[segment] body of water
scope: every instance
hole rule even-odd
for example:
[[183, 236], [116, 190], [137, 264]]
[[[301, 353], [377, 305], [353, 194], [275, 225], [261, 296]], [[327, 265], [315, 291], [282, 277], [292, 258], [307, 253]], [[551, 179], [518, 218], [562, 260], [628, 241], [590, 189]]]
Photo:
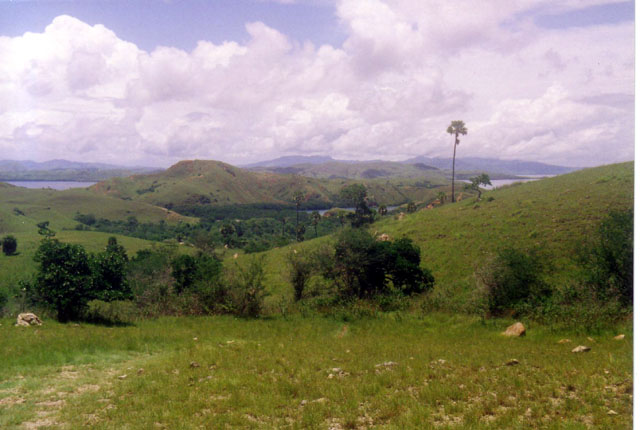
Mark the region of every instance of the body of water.
[[[346, 211], [354, 212], [356, 208], [352, 207], [349, 207], [345, 208], [337, 208]], [[317, 211], [321, 216], [323, 215], [331, 209], [322, 209]], [[400, 206], [387, 206], [387, 210], [390, 211], [399, 207]], [[304, 211], [307, 213], [311, 213], [317, 210], [306, 210]], [[377, 211], [377, 207], [373, 207], [369, 209], [371, 209]]]
[[10, 184], [21, 187], [33, 189], [45, 189], [64, 190], [72, 188], [85, 188], [95, 184], [96, 182], [67, 181], [66, 181], [2, 181]]
[[[529, 177], [522, 179], [499, 179], [491, 180], [492, 185], [487, 187], [481, 187], [484, 189], [489, 189], [491, 190], [515, 183], [522, 182], [530, 182], [553, 176], [539, 175], [530, 175]], [[470, 180], [463, 180], [462, 182], [470, 183]]]

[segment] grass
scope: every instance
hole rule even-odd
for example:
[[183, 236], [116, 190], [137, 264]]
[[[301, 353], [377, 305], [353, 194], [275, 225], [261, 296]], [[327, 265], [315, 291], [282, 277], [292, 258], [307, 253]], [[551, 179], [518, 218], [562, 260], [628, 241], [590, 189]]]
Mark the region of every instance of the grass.
[[[475, 268], [483, 264], [502, 247], [539, 248], [549, 267], [548, 279], [552, 285], [559, 285], [575, 279], [578, 269], [574, 260], [575, 250], [589, 239], [601, 220], [612, 210], [626, 210], [633, 207], [633, 163], [623, 163], [584, 170], [538, 181], [518, 184], [483, 193], [483, 200], [467, 199], [455, 204], [446, 204], [430, 210], [422, 210], [399, 219], [391, 216], [373, 224], [370, 229], [377, 234], [387, 233], [392, 239], [409, 237], [421, 248], [423, 265], [433, 271], [436, 282], [431, 301], [440, 302], [448, 309], [465, 311], [476, 285]], [[331, 242], [330, 236], [265, 252], [267, 284], [272, 293], [271, 302], [292, 295], [286, 279], [286, 255], [293, 248], [310, 250]]]
[[[631, 424], [632, 351], [631, 324], [620, 328], [627, 338], [621, 342], [611, 339], [618, 332], [608, 332], [590, 339], [531, 326], [526, 337], [514, 339], [499, 335], [509, 322], [500, 320], [484, 323], [471, 317], [435, 314], [424, 316], [383, 317], [347, 323], [328, 318], [240, 320], [228, 317], [172, 318], [144, 321], [129, 327], [112, 328], [90, 325], [63, 325], [49, 320], [39, 328], [16, 328], [6, 319], [0, 327], [0, 428], [184, 429], [199, 428], [427, 428], [629, 428]], [[593, 347], [590, 353], [572, 354], [571, 350], [577, 343]], [[556, 343], [569, 336], [571, 344]], [[505, 365], [515, 357], [518, 365]]]

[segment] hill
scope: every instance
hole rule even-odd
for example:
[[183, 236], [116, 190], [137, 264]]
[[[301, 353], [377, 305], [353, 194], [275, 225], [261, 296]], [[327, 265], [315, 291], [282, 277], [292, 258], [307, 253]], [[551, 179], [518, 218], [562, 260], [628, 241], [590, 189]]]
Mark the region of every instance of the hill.
[[[556, 175], [568, 173], [579, 169], [579, 168], [551, 165], [543, 163], [518, 160], [505, 160], [489, 158], [465, 157], [456, 158], [456, 170], [460, 172], [486, 172], [492, 174], [493, 178], [495, 174], [516, 175]], [[439, 169], [450, 170], [452, 165], [452, 158], [432, 158], [424, 156], [418, 156], [402, 162], [407, 164], [422, 163], [439, 168]]]
[[97, 194], [143, 202], [163, 207], [208, 206], [217, 207], [237, 205], [292, 205], [294, 193], [299, 190], [305, 192], [306, 200], [304, 206], [310, 208], [327, 208], [340, 204], [339, 193], [343, 187], [355, 182], [364, 182], [369, 191], [368, 193], [377, 203], [390, 205], [403, 203], [409, 200], [427, 200], [435, 197], [438, 187], [446, 185], [440, 176], [435, 176], [432, 180], [421, 178], [421, 180], [400, 179], [393, 181], [381, 179], [354, 180], [350, 179], [331, 179], [311, 178], [294, 174], [280, 174], [268, 172], [256, 172], [236, 167], [222, 162], [209, 160], [186, 160], [175, 164], [165, 171], [156, 174], [138, 175], [125, 178], [114, 178], [94, 185], [90, 189]]
[[348, 162], [334, 160], [322, 163], [313, 163], [297, 164], [284, 167], [276, 166], [251, 168], [255, 171], [266, 171], [274, 173], [290, 173], [312, 178], [341, 179], [356, 179], [363, 180], [381, 178], [397, 178], [414, 179], [419, 178], [431, 180], [435, 183], [445, 183], [447, 179], [445, 173], [434, 167], [422, 163], [406, 164], [388, 161]]
[[[436, 281], [433, 298], [451, 304], [455, 302], [467, 303], [476, 286], [474, 271], [499, 249], [508, 246], [519, 248], [540, 248], [552, 270], [552, 279], [555, 286], [571, 280], [577, 269], [573, 259], [576, 250], [594, 231], [600, 221], [612, 210], [625, 210], [633, 207], [633, 162], [582, 170], [560, 176], [527, 183], [519, 183], [484, 193], [480, 203], [471, 198], [455, 204], [446, 204], [431, 210], [422, 210], [398, 220], [390, 216], [375, 224], [370, 228], [379, 234], [385, 233], [394, 238], [409, 237], [422, 249], [422, 264], [433, 271]], [[290, 294], [290, 288], [286, 283], [285, 257], [289, 247], [266, 252], [270, 287], [281, 294]], [[312, 249], [330, 241], [330, 236], [294, 246]]]
[[27, 180], [48, 180], [71, 181], [98, 181], [110, 178], [157, 171], [158, 169], [146, 167], [126, 167], [101, 163], [95, 163], [75, 162], [64, 160], [52, 160], [44, 162], [37, 162], [26, 160], [0, 160], [0, 181]]

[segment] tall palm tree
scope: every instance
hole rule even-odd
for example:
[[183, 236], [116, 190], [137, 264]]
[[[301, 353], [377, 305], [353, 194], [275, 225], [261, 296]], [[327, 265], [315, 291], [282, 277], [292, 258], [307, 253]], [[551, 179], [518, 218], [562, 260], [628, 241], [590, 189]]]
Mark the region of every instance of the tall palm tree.
[[455, 168], [456, 146], [460, 143], [459, 139], [459, 135], [467, 135], [467, 129], [464, 122], [460, 120], [453, 120], [447, 129], [447, 133], [451, 134], [455, 136], [454, 147], [453, 161], [452, 178], [452, 196], [451, 194], [452, 203], [456, 201], [454, 196], [455, 192], [454, 188], [455, 172]]

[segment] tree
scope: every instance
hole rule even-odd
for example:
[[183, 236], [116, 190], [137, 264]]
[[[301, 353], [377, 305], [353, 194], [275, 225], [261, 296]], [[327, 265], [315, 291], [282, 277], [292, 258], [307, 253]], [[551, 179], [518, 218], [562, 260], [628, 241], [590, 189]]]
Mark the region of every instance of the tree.
[[437, 195], [437, 198], [440, 202], [440, 204], [444, 204], [446, 200], [446, 193], [443, 191], [439, 191]]
[[32, 293], [36, 300], [49, 305], [57, 311], [57, 320], [64, 322], [80, 318], [88, 302], [95, 298], [92, 286], [93, 277], [89, 257], [82, 246], [62, 243], [55, 239], [44, 239], [35, 254], [34, 259], [39, 265]]
[[5, 255], [9, 256], [14, 254], [16, 252], [17, 248], [17, 240], [14, 236], [10, 235], [8, 235], [3, 238], [1, 242], [2, 244], [2, 251]]
[[318, 225], [320, 220], [321, 220], [321, 217], [318, 211], [313, 211], [311, 215], [311, 221], [313, 226], [314, 226], [315, 231], [315, 235], [316, 239], [318, 237], [317, 226]]
[[349, 229], [343, 231], [338, 237], [333, 258], [321, 264], [324, 276], [335, 281], [339, 291], [345, 297], [369, 298], [381, 294], [385, 294], [396, 291], [406, 295], [422, 292], [432, 287], [434, 281], [430, 271], [419, 267], [420, 261], [420, 249], [412, 243], [411, 239], [401, 239], [397, 241], [378, 241], [364, 229]]
[[104, 301], [125, 300], [132, 298], [132, 293], [126, 275], [126, 267], [129, 261], [125, 248], [118, 244], [115, 237], [110, 237], [105, 251], [96, 255], [91, 259], [93, 283], [92, 288], [95, 292], [94, 298]]
[[44, 221], [37, 224], [38, 230], [38, 234], [45, 236], [46, 238], [50, 238], [54, 236], [55, 236], [55, 232], [49, 229], [49, 221]]
[[407, 203], [407, 211], [408, 213], [412, 213], [416, 211], [417, 209], [417, 208], [416, 204], [412, 201], [411, 201]]
[[464, 122], [460, 120], [453, 120], [447, 129], [447, 133], [454, 135], [455, 139], [454, 140], [453, 169], [452, 167], [452, 192], [451, 197], [452, 203], [455, 202], [455, 191], [454, 187], [455, 175], [455, 165], [456, 149], [458, 144], [460, 143], [459, 138], [460, 135], [467, 135], [467, 129]]
[[380, 205], [378, 209], [378, 214], [382, 216], [385, 216], [387, 214], [388, 210], [386, 205]]
[[306, 228], [304, 224], [301, 224], [297, 226], [295, 230], [296, 234], [296, 239], [299, 243], [300, 242], [304, 241], [304, 236], [306, 232]]
[[475, 177], [470, 178], [471, 183], [465, 185], [465, 189], [469, 189], [478, 193], [477, 201], [481, 199], [481, 193], [482, 191], [480, 186], [482, 185], [487, 186], [492, 185], [489, 177], [485, 172], [480, 175]]
[[232, 237], [236, 230], [233, 224], [227, 223], [221, 226], [220, 231], [220, 232], [223, 237], [223, 240], [226, 246], [230, 247]]
[[293, 198], [296, 205], [296, 227], [298, 227], [299, 221], [299, 211], [301, 204], [305, 199], [305, 195], [303, 191], [299, 190], [295, 192], [294, 191]]
[[359, 227], [364, 224], [373, 222], [373, 215], [367, 204], [367, 194], [366, 187], [361, 184], [352, 184], [341, 189], [340, 194], [341, 199], [348, 202], [354, 207], [354, 213], [352, 216], [352, 226]]

